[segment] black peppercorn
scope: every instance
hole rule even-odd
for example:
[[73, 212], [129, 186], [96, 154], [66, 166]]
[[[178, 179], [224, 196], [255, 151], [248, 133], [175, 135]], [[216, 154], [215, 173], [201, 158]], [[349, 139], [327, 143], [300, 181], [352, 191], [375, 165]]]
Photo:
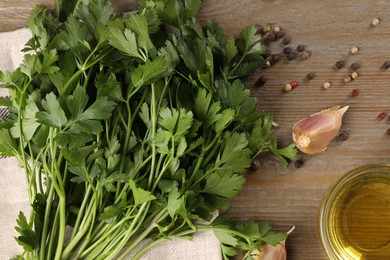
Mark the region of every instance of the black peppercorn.
[[274, 54], [270, 56], [270, 61], [272, 65], [273, 65], [279, 62], [282, 58], [282, 56], [277, 54]]
[[315, 73], [313, 72], [311, 72], [307, 74], [306, 77], [308, 80], [312, 80], [315, 76]]
[[355, 62], [356, 63], [352, 63], [350, 66], [351, 70], [355, 70], [354, 71], [359, 69], [360, 68], [360, 64]]
[[283, 50], [283, 53], [286, 55], [290, 54], [292, 51], [293, 50], [289, 47], [285, 47]]
[[297, 46], [297, 51], [299, 52], [303, 52], [305, 50], [305, 46], [301, 44]]
[[276, 35], [277, 40], [278, 40], [282, 39], [285, 35], [285, 32], [281, 31], [275, 33]]
[[256, 159], [252, 161], [251, 166], [250, 165], [251, 170], [255, 171], [261, 168], [262, 164], [262, 162], [260, 160]]
[[304, 162], [302, 159], [298, 159], [294, 161], [294, 167], [297, 168], [301, 168], [303, 166]]
[[339, 69], [343, 68], [345, 63], [343, 62], [345, 61], [339, 60], [341, 61], [337, 61], [335, 65], [336, 68]]
[[288, 45], [291, 41], [291, 37], [287, 36], [283, 38], [282, 42], [284, 45]]
[[386, 70], [390, 68], [390, 61], [385, 61], [382, 66], [382, 69]]
[[266, 38], [267, 41], [270, 42], [276, 41], [276, 34], [274, 33], [269, 33]]
[[297, 53], [296, 52], [292, 52], [288, 54], [287, 55], [287, 60], [291, 60], [290, 61], [296, 58], [297, 57]]
[[263, 76], [261, 76], [255, 81], [254, 85], [255, 87], [259, 87], [264, 86], [267, 81], [267, 78], [266, 77], [262, 75]]
[[349, 136], [348, 132], [344, 131], [342, 131], [338, 136], [338, 140], [342, 141], [346, 141], [347, 140]]

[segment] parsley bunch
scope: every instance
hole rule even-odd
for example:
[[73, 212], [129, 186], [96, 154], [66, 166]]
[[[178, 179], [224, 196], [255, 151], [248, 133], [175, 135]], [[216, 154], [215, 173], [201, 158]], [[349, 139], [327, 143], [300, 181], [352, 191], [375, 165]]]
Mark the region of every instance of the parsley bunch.
[[[256, 100], [251, 97], [246, 85], [248, 78], [263, 62], [265, 49], [254, 26], [248, 26], [242, 31], [239, 40], [231, 37], [226, 40], [221, 29], [212, 21], [202, 27], [194, 17], [202, 4], [202, 0], [143, 0], [141, 10], [128, 14], [113, 14], [111, 3], [106, 0], [58, 1], [54, 14], [39, 6], [35, 8], [29, 21], [29, 27], [33, 36], [26, 45], [23, 63], [12, 73], [0, 72], [0, 81], [5, 82], [10, 92], [12, 102], [0, 99], [1, 104], [11, 107], [11, 118], [0, 121], [0, 154], [16, 157], [25, 170], [32, 209], [28, 220], [22, 212], [17, 219], [19, 236], [16, 240], [25, 250], [20, 259], [122, 259], [144, 240], [150, 238], [154, 241], [135, 254], [135, 259], [153, 246], [174, 237], [185, 237], [202, 230], [213, 230], [221, 242], [225, 259], [241, 250], [250, 251], [264, 242], [275, 245], [287, 235], [274, 233], [267, 223], [257, 224], [251, 221], [242, 224], [220, 217], [210, 223], [213, 212], [226, 210], [230, 199], [237, 197], [245, 182], [244, 173], [253, 157], [262, 152], [271, 151], [285, 164], [296, 155], [292, 145], [279, 149], [272, 134], [272, 116], [256, 111]], [[67, 227], [71, 227], [69, 242], [65, 240]]]

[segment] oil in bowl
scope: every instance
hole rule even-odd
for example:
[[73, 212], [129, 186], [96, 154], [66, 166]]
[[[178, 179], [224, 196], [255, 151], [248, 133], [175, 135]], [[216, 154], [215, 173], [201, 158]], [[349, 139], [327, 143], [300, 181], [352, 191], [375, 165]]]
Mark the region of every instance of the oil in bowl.
[[343, 176], [338, 180], [328, 189], [323, 198], [319, 213], [319, 230], [323, 246], [330, 259], [335, 260], [371, 260], [390, 259], [390, 165], [367, 165], [354, 169]]

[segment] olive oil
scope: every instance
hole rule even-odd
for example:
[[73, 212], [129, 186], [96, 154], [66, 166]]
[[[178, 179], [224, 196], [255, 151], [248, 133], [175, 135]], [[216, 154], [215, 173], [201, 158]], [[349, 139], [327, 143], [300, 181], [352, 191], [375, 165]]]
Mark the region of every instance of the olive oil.
[[320, 214], [320, 229], [321, 235], [325, 249], [331, 259], [335, 259], [346, 260], [350, 259], [357, 260], [373, 260], [390, 259], [390, 166], [368, 166], [356, 169], [340, 179], [329, 191], [325, 196], [322, 208]]

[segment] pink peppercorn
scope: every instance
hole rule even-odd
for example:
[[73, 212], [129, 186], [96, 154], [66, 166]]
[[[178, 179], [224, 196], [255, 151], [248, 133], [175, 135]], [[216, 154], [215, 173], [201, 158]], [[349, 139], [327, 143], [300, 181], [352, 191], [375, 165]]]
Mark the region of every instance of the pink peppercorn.
[[290, 84], [293, 89], [297, 87], [298, 85], [299, 84], [295, 81], [292, 81]]
[[386, 118], [387, 116], [388, 115], [384, 112], [382, 112], [378, 114], [377, 117], [378, 119], [382, 120]]
[[352, 98], [353, 97], [356, 97], [358, 94], [358, 90], [357, 89], [353, 89], [350, 94]]

